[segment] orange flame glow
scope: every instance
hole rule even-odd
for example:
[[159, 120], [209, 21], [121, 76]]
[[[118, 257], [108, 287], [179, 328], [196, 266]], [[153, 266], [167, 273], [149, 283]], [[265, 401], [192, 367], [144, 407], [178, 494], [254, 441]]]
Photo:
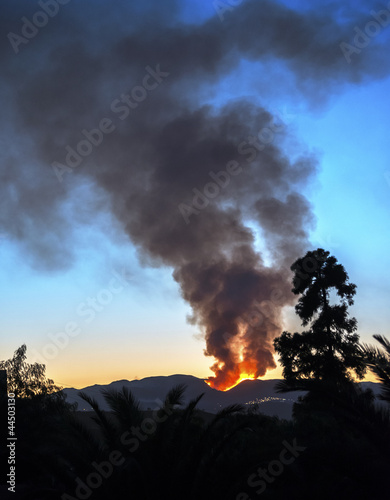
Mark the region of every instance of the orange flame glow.
[[246, 380], [255, 380], [258, 378], [253, 375], [244, 372], [239, 374], [239, 378], [231, 385], [218, 385], [218, 387], [216, 387], [212, 380], [205, 380], [205, 381], [210, 387], [215, 388], [221, 391], [227, 391], [238, 385], [242, 382]]
[[215, 373], [224, 372], [223, 380], [219, 379], [217, 383], [216, 379], [218, 377], [211, 377], [205, 381], [209, 386], [221, 391], [228, 391], [245, 380], [255, 380], [259, 378], [258, 368], [256, 363], [246, 351], [247, 342], [246, 338], [247, 330], [247, 326], [240, 324], [238, 328], [239, 333], [235, 336], [231, 336], [227, 341], [234, 363], [234, 367], [226, 371], [225, 366], [221, 363], [216, 363], [212, 368]]

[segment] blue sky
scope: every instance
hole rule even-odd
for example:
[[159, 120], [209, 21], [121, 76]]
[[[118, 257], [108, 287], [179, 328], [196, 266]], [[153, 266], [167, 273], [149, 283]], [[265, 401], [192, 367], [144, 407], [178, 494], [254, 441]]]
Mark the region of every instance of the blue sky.
[[[190, 304], [182, 298], [179, 287], [172, 277], [172, 265], [148, 258], [149, 266], [141, 261], [149, 253], [143, 249], [137, 251], [115, 210], [111, 211], [112, 201], [106, 201], [103, 190], [95, 189], [86, 176], [74, 174], [66, 185], [70, 195], [64, 198], [61, 233], [63, 244], [53, 246], [52, 252], [57, 252], [57, 266], [49, 267], [35, 256], [27, 236], [15, 237], [18, 231], [7, 224], [1, 230], [0, 251], [1, 255], [0, 282], [2, 287], [1, 358], [6, 360], [21, 343], [27, 343], [29, 361], [45, 361], [48, 375], [61, 385], [79, 387], [121, 379], [178, 373], [209, 377], [213, 358], [204, 356], [205, 343], [201, 326], [186, 321], [192, 311]], [[330, 251], [345, 267], [352, 281], [358, 285], [355, 305], [351, 311], [357, 318], [362, 341], [370, 343], [374, 332], [390, 337], [390, 293], [388, 281], [390, 231], [388, 221], [390, 198], [390, 155], [388, 146], [390, 77], [371, 73], [369, 53], [374, 59], [389, 38], [389, 27], [383, 29], [360, 54], [353, 54], [352, 59], [365, 58], [363, 77], [357, 82], [348, 77], [348, 64], [340, 50], [340, 76], [322, 79], [318, 71], [315, 82], [297, 78], [290, 63], [270, 55], [257, 61], [249, 60], [242, 55], [241, 62], [217, 78], [198, 80], [191, 91], [191, 107], [209, 104], [218, 109], [229, 102], [244, 98], [252, 104], [289, 117], [284, 133], [274, 141], [291, 158], [308, 152], [317, 156], [318, 172], [311, 176], [301, 190], [311, 204], [317, 225], [309, 237], [312, 248], [322, 247]], [[9, 46], [4, 48], [7, 74], [11, 80], [13, 68], [21, 75], [32, 59], [38, 61], [47, 41], [74, 16], [81, 22], [90, 5], [63, 5], [61, 13], [18, 54], [13, 54]], [[178, 14], [170, 16], [167, 7], [164, 20], [156, 23], [174, 26], [181, 22], [201, 24], [211, 19], [220, 24], [212, 2], [199, 1], [182, 3]], [[34, 127], [23, 129], [19, 136], [18, 121], [13, 122], [13, 99], [7, 99], [8, 140], [3, 141], [3, 153], [23, 157], [25, 144], [34, 143]], [[124, 67], [123, 79], [110, 83], [118, 73], [108, 73], [99, 91], [105, 89], [106, 102], [100, 102], [101, 109], [109, 109], [112, 98], [128, 86], [128, 76]], [[368, 2], [359, 4], [359, 14], [349, 2], [338, 2], [346, 17], [357, 15], [357, 25], [364, 27], [374, 6]], [[57, 187], [52, 178], [48, 181], [48, 170], [40, 177], [44, 164], [41, 152], [20, 167], [38, 173], [31, 179], [40, 186], [47, 182]], [[106, 25], [105, 36], [118, 37], [136, 28], [138, 21], [128, 25], [112, 13], [112, 26]], [[50, 351], [53, 335], [65, 331], [70, 322], [80, 332], [67, 338], [66, 346]], [[99, 309], [89, 323], [79, 311], [92, 308], [87, 302], [97, 298]], [[290, 307], [285, 309], [285, 330], [300, 329]], [[15, 28], [22, 11], [20, 7], [3, 27], [5, 33]], [[146, 25], [152, 22], [158, 4], [150, 2]], [[234, 15], [239, 16], [239, 6], [227, 13], [225, 22], [234, 23]], [[281, 377], [280, 367], [267, 371], [266, 378]], [[306, 4], [285, 2], [302, 13], [307, 10]], [[92, 110], [84, 126], [91, 128], [96, 121]], [[42, 224], [33, 231], [42, 231], [42, 239], [51, 237]], [[92, 33], [101, 20], [93, 17], [96, 21], [85, 28]], [[3, 162], [3, 175], [6, 180], [9, 164]], [[34, 14], [34, 8], [26, 5], [26, 15]], [[248, 136], [244, 127], [238, 136], [244, 139]], [[82, 130], [75, 119], [74, 134]], [[39, 61], [34, 68], [39, 78]], [[59, 142], [58, 152], [67, 144]], [[104, 13], [108, 4], [100, 2]], [[10, 96], [17, 88], [9, 86]], [[69, 244], [73, 257], [68, 259]], [[115, 18], [119, 30], [113, 29]], [[58, 199], [65, 195], [58, 191]], [[102, 41], [97, 39], [95, 49]], [[192, 73], [185, 77], [191, 81]]]

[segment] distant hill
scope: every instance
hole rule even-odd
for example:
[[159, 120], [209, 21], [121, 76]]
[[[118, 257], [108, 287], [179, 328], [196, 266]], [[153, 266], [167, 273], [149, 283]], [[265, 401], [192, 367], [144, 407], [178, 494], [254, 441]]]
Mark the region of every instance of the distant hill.
[[[187, 388], [184, 395], [186, 403], [203, 393], [203, 397], [198, 405], [199, 409], [213, 413], [231, 404], [238, 403], [248, 405], [258, 403], [260, 411], [264, 414], [281, 418], [290, 419], [294, 402], [305, 393], [297, 391], [285, 394], [276, 393], [274, 388], [279, 379], [267, 380], [246, 380], [228, 391], [224, 392], [213, 389], [206, 384], [204, 380], [190, 375], [183, 375], [179, 375], [148, 377], [140, 380], [129, 381], [125, 380], [116, 381], [106, 385], [95, 385], [86, 387], [81, 390], [95, 399], [103, 410], [107, 411], [109, 408], [101, 392], [106, 389], [120, 390], [123, 386], [128, 388], [140, 402], [143, 409], [156, 409], [161, 403], [170, 389], [179, 384], [185, 384]], [[79, 411], [84, 410], [88, 411], [92, 408], [78, 396], [79, 389], [63, 389], [69, 403], [77, 402]], [[375, 395], [380, 392], [380, 384], [371, 382], [362, 382], [363, 387], [372, 389]]]

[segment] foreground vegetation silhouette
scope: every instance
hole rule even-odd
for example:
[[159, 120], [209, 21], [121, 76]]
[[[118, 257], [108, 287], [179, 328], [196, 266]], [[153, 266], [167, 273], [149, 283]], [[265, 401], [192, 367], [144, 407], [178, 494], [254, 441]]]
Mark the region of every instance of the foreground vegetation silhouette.
[[[369, 499], [384, 498], [388, 491], [387, 475], [390, 465], [390, 344], [385, 337], [374, 335], [381, 349], [359, 343], [356, 320], [347, 314], [356, 291], [342, 265], [324, 249], [317, 249], [293, 263], [293, 292], [300, 296], [295, 310], [307, 331], [292, 334], [285, 332], [274, 341], [283, 369], [284, 380], [277, 385], [280, 392], [303, 390], [306, 394], [294, 405], [293, 418], [289, 421], [262, 415], [256, 407], [236, 405], [225, 408], [215, 415], [196, 410], [203, 394], [184, 405], [185, 386], [174, 386], [154, 410], [144, 411], [129, 390], [104, 391], [103, 395], [111, 411], [102, 411], [96, 401], [83, 393], [79, 394], [92, 408], [94, 412], [78, 412], [67, 403], [61, 390], [45, 377], [45, 365], [26, 363], [26, 346], [19, 348], [12, 359], [0, 363], [0, 369], [7, 369], [9, 388], [17, 394], [16, 403], [18, 446], [17, 492], [11, 498], [81, 500], [89, 498], [98, 500], [132, 498], [139, 500], [170, 499], [206, 500], [301, 499]], [[363, 390], [355, 380], [361, 379], [369, 369], [382, 384], [382, 400], [377, 400], [371, 390]]]

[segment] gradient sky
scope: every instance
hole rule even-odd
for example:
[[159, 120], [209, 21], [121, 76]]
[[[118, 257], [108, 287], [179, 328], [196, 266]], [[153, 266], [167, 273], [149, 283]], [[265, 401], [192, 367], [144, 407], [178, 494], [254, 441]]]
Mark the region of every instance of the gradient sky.
[[[201, 327], [186, 320], [192, 313], [190, 304], [182, 298], [179, 285], [172, 277], [172, 267], [136, 248], [113, 201], [88, 170], [98, 164], [99, 151], [93, 151], [84, 170], [65, 175], [63, 184], [57, 181], [50, 163], [63, 160], [66, 144], [75, 144], [82, 128], [91, 129], [105, 116], [111, 116], [117, 128], [111, 135], [122, 136], [134, 118], [121, 122], [108, 111], [113, 100], [136, 85], [147, 67], [159, 63], [149, 48], [127, 67], [110, 63], [110, 50], [121, 52], [127, 36], [133, 44], [145, 44], [157, 34], [180, 29], [191, 32], [207, 23], [218, 32], [228, 25], [227, 32], [245, 31], [245, 8], [262, 3], [272, 25], [273, 5], [283, 8], [280, 2], [247, 1], [225, 11], [221, 21], [212, 1], [150, 1], [132, 6], [102, 1], [70, 1], [15, 53], [7, 36], [10, 32], [21, 34], [23, 15], [30, 19], [40, 8], [37, 2], [5, 2], [0, 5], [2, 80], [2, 140], [0, 174], [0, 252], [1, 256], [0, 279], [2, 292], [1, 359], [8, 359], [23, 342], [27, 345], [28, 360], [45, 362], [48, 376], [66, 388], [109, 383], [115, 380], [181, 373], [208, 378], [213, 358], [204, 356], [205, 342]], [[370, 343], [374, 333], [390, 336], [389, 242], [390, 176], [389, 130], [390, 120], [390, 66], [389, 61], [390, 5], [372, 2], [295, 2], [284, 2], [291, 10], [282, 29], [279, 23], [269, 35], [266, 18], [259, 13], [258, 32], [252, 32], [246, 42], [265, 44], [262, 57], [255, 56], [250, 49], [229, 48], [230, 56], [212, 73], [199, 71], [195, 45], [185, 56], [187, 67], [171, 74], [140, 106], [136, 113], [163, 113], [162, 103], [174, 98], [183, 103], [191, 94], [191, 109], [207, 104], [217, 111], [230, 102], [245, 98], [249, 103], [285, 118], [284, 132], [274, 141], [291, 159], [305, 153], [313, 156], [315, 169], [299, 191], [310, 201], [315, 220], [303, 245], [307, 250], [321, 246], [332, 253], [344, 266], [358, 289], [352, 313], [357, 318], [361, 340]], [[353, 45], [356, 26], [363, 30], [373, 18], [371, 11], [383, 9], [389, 14], [389, 26], [383, 26], [348, 63], [339, 46], [340, 40]], [[283, 39], [297, 15], [309, 31], [314, 26], [321, 26], [310, 46], [298, 44], [287, 57]], [[262, 229], [247, 218], [246, 225], [256, 231], [256, 248], [272, 261], [273, 248], [262, 239]], [[285, 308], [284, 329], [301, 329], [290, 308]], [[64, 347], [50, 350], [54, 335], [67, 330], [79, 332], [73, 336], [62, 335]], [[104, 155], [118, 158], [123, 154], [114, 137], [111, 145], [104, 145]], [[83, 58], [92, 65], [77, 72], [71, 61]], [[99, 298], [99, 311], [87, 315], [88, 301]], [[327, 44], [333, 48], [328, 61], [321, 62], [322, 47]], [[279, 367], [266, 373], [266, 378], [278, 378], [282, 374]], [[246, 140], [248, 124], [244, 123], [236, 136]], [[59, 59], [68, 72], [54, 72]], [[73, 89], [71, 106], [64, 97]], [[61, 115], [66, 115], [66, 127], [60, 128]], [[33, 100], [42, 98], [41, 108]], [[207, 211], [194, 217], [207, 217]]]

